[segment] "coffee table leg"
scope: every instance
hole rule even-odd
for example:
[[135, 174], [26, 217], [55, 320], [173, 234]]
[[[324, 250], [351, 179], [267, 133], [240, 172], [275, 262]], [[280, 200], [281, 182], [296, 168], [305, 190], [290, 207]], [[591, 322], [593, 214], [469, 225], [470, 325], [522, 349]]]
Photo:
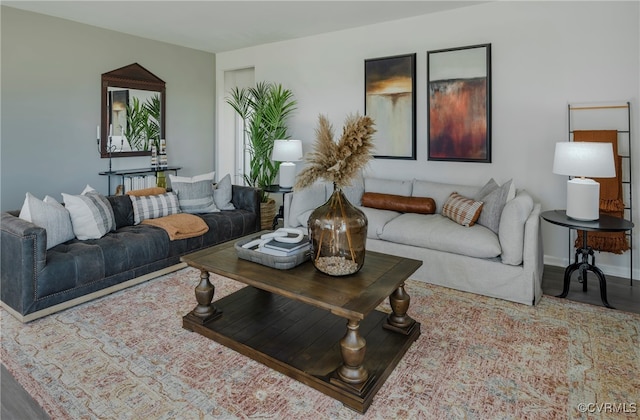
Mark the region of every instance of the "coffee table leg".
[[359, 334], [359, 321], [355, 320], [349, 320], [347, 326], [347, 333], [340, 342], [343, 364], [337, 371], [338, 377], [344, 382], [355, 387], [365, 383], [369, 376], [368, 372], [363, 365], [366, 349], [366, 340]]
[[215, 289], [213, 285], [210, 283], [209, 276], [209, 272], [201, 269], [200, 282], [195, 288], [195, 294], [197, 305], [191, 313], [202, 323], [204, 323], [221, 315], [221, 311], [218, 311], [212, 303]]
[[410, 304], [410, 297], [406, 292], [404, 288], [404, 284], [403, 284], [395, 290], [392, 295], [389, 296], [389, 302], [392, 310], [387, 319], [387, 323], [384, 324], [384, 327], [408, 335], [416, 321], [406, 314]]

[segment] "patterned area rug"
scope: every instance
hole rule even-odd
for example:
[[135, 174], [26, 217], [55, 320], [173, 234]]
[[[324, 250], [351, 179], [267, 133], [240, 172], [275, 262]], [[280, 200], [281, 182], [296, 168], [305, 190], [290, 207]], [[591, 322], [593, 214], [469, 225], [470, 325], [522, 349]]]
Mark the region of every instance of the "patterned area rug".
[[[2, 363], [54, 419], [98, 418], [103, 419], [200, 419], [204, 418], [353, 419], [533, 418], [537, 419], [601, 417], [605, 418], [637, 418], [636, 408], [640, 403], [640, 315], [609, 310], [545, 296], [536, 308], [408, 280], [406, 288], [412, 299], [409, 314], [422, 323], [422, 333], [380, 390], [364, 417], [321, 393], [199, 335], [181, 328], [182, 317], [196, 305], [193, 290], [199, 279], [199, 271], [189, 268], [24, 325], [2, 310]], [[238, 289], [242, 285], [222, 277], [212, 276], [217, 299]]]

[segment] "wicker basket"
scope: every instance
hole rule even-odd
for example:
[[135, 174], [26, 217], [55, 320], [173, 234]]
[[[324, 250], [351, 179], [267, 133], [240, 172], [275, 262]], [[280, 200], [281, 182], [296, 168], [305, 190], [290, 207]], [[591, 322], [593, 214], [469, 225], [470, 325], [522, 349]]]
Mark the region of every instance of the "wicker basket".
[[273, 221], [276, 215], [276, 204], [274, 199], [270, 199], [266, 202], [260, 202], [261, 220], [261, 229], [266, 229], [271, 230], [273, 226]]

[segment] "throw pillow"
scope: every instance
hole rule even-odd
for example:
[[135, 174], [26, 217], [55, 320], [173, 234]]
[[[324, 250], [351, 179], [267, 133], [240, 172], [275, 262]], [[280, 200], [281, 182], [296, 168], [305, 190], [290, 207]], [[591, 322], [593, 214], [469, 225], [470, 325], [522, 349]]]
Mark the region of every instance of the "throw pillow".
[[481, 201], [483, 197], [484, 197], [496, 189], [500, 187], [499, 186], [496, 181], [492, 178], [472, 197], [472, 198], [477, 201]]
[[478, 219], [482, 210], [483, 202], [474, 200], [460, 195], [456, 192], [453, 192], [448, 198], [443, 206], [442, 214], [452, 220], [463, 226], [469, 227], [474, 225]]
[[214, 189], [214, 202], [217, 208], [221, 210], [233, 210], [236, 208], [232, 203], [232, 186], [231, 179], [229, 174], [226, 174], [217, 184]]
[[215, 171], [211, 172], [198, 175], [191, 177], [187, 177], [179, 176], [171, 174], [169, 176], [170, 182], [188, 182], [186, 183], [196, 182], [200, 181], [207, 180], [213, 181], [215, 176]]
[[128, 191], [127, 190], [126, 195], [135, 196], [142, 196], [155, 195], [167, 193], [166, 188], [160, 187], [148, 187], [150, 188], [146, 188]]
[[196, 176], [190, 178], [184, 177], [178, 177], [173, 175], [169, 175], [172, 190], [177, 193], [180, 205], [180, 211], [193, 214], [200, 213], [208, 213], [221, 211], [216, 207], [214, 199], [213, 178], [215, 172]]
[[485, 203], [477, 222], [481, 225], [487, 227], [495, 233], [498, 234], [501, 216], [505, 205], [508, 200], [513, 182], [510, 180], [501, 186], [494, 189], [478, 199]]
[[26, 197], [20, 213], [19, 217], [45, 229], [47, 234], [46, 250], [72, 239], [75, 237], [70, 217], [69, 211], [52, 197], [46, 196], [43, 201], [29, 193], [26, 193]]
[[390, 194], [386, 194], [367, 192], [362, 195], [362, 205], [367, 207], [386, 210], [390, 210], [407, 213], [431, 214], [435, 213], [436, 205], [434, 199], [427, 197], [409, 197]]
[[69, 211], [74, 233], [79, 240], [96, 239], [100, 238], [110, 231], [115, 230], [115, 217], [111, 205], [106, 197], [100, 194], [88, 185], [80, 195], [73, 195], [62, 193], [63, 200], [66, 208]]
[[130, 196], [134, 212], [134, 224], [138, 224], [146, 219], [152, 219], [170, 215], [180, 213], [181, 209], [178, 197], [175, 192], [170, 192], [158, 195], [142, 196]]

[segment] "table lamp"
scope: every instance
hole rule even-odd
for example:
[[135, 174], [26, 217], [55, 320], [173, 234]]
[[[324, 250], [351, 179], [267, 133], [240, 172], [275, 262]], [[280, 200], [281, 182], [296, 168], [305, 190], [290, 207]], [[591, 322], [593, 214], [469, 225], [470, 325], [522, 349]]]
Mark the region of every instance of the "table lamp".
[[296, 168], [294, 161], [302, 160], [303, 155], [302, 148], [302, 144], [300, 140], [275, 140], [272, 156], [272, 160], [280, 162], [279, 184], [281, 188], [292, 188], [295, 182]]
[[556, 142], [553, 169], [553, 173], [575, 177], [567, 180], [567, 207], [566, 212], [567, 216], [577, 220], [590, 221], [599, 219], [600, 184], [596, 181], [587, 177], [611, 178], [616, 176], [613, 155], [613, 148], [611, 143], [586, 142]]

